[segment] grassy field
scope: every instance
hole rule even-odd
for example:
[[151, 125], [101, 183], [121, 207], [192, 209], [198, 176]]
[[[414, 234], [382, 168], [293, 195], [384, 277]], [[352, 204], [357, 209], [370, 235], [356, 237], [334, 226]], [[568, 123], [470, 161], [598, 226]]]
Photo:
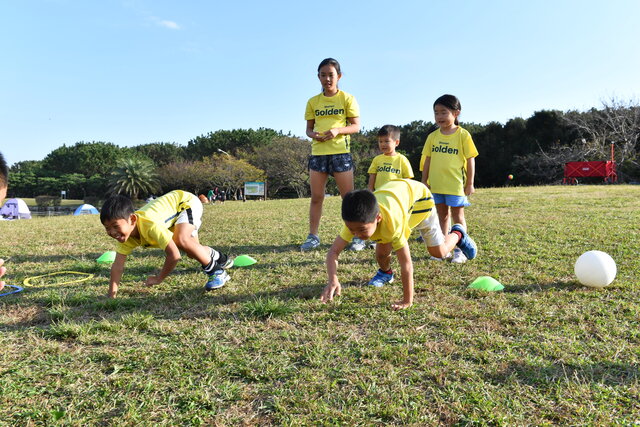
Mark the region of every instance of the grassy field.
[[[164, 258], [159, 250], [139, 250], [129, 260], [118, 299], [107, 300], [108, 268], [96, 265], [95, 258], [114, 247], [95, 216], [39, 218], [27, 221], [0, 222], [0, 256], [9, 257], [7, 283], [22, 285], [23, 279], [66, 270], [95, 274], [89, 281], [66, 283], [86, 276], [71, 274], [33, 278], [21, 293], [0, 298], [0, 424], [125, 425], [307, 425], [311, 424], [508, 425], [569, 425], [634, 424], [640, 421], [640, 286], [640, 185], [480, 189], [467, 210], [470, 231], [479, 246], [479, 258], [462, 265], [429, 261], [425, 248], [415, 241], [410, 244], [416, 272], [416, 305], [403, 312], [392, 312], [388, 306], [402, 294], [400, 282], [378, 290], [365, 285], [376, 269], [372, 250], [342, 254], [340, 268], [343, 296], [334, 304], [323, 305], [317, 300], [325, 283], [324, 256], [339, 227], [339, 197], [327, 198], [321, 232], [322, 250], [302, 255], [297, 248], [306, 234], [309, 199], [206, 205], [201, 240], [232, 254], [251, 254], [259, 262], [250, 268], [231, 270], [232, 279], [222, 290], [204, 293], [204, 277], [195, 262], [186, 258], [162, 285], [147, 289], [141, 284], [147, 274], [160, 266]], [[579, 254], [592, 249], [606, 251], [617, 261], [618, 275], [612, 286], [600, 290], [583, 287], [574, 279], [573, 266]], [[480, 275], [491, 275], [507, 287], [502, 293], [468, 291], [467, 284]]]

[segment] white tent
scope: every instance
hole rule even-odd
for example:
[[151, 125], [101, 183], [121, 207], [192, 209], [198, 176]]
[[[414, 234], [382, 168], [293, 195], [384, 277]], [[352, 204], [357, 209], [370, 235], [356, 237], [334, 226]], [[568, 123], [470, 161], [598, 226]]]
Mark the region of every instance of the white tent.
[[31, 214], [29, 209], [24, 200], [17, 198], [7, 200], [0, 210], [0, 215], [8, 218], [9, 219], [31, 219]]

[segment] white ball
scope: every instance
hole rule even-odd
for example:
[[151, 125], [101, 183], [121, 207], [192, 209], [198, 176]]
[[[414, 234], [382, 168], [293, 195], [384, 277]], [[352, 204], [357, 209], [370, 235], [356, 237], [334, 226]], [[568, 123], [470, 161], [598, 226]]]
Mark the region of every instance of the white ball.
[[577, 260], [574, 269], [576, 275], [579, 282], [586, 286], [600, 288], [608, 286], [615, 278], [617, 272], [616, 263], [607, 253], [595, 250], [583, 253]]

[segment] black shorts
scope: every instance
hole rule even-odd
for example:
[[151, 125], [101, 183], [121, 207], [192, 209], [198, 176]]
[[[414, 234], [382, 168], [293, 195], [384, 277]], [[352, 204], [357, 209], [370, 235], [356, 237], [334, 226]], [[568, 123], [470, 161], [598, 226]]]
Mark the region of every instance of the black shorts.
[[350, 153], [342, 153], [344, 154], [324, 155], [310, 155], [308, 163], [308, 169], [319, 172], [326, 173], [332, 175], [337, 172], [346, 172], [354, 169], [353, 159]]

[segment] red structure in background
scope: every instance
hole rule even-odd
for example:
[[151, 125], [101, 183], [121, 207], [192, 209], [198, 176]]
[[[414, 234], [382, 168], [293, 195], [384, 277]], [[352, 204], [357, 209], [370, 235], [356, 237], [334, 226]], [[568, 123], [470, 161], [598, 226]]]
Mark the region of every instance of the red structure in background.
[[617, 182], [616, 164], [614, 160], [614, 143], [611, 143], [611, 160], [607, 161], [574, 162], [569, 162], [565, 163], [563, 184], [577, 184], [578, 182], [577, 178], [586, 177], [602, 177], [604, 182], [611, 183]]

